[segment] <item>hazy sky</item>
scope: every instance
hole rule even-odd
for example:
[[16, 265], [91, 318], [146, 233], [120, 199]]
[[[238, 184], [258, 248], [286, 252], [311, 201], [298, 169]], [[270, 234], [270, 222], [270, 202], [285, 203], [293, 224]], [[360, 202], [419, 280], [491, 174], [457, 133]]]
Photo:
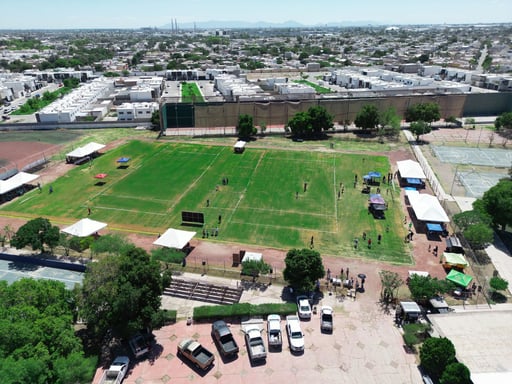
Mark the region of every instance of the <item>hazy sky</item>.
[[308, 25], [324, 24], [330, 22], [369, 21], [387, 24], [420, 24], [512, 22], [512, 0], [307, 0], [112, 0], [2, 0], [0, 8], [0, 29], [30, 29], [47, 28], [51, 29], [74, 28], [124, 28], [157, 27], [167, 24], [176, 19], [178, 23], [209, 21], [243, 21], [256, 22], [260, 21], [275, 22], [295, 21]]

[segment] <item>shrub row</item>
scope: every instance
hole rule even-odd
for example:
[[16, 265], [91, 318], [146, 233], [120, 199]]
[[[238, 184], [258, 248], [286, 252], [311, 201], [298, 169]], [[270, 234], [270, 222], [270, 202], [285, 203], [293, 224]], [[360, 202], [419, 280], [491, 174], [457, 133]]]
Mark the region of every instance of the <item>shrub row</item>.
[[252, 317], [259, 316], [263, 317], [269, 314], [278, 314], [283, 316], [296, 313], [296, 304], [292, 303], [288, 303], [278, 304], [274, 303], [254, 305], [247, 303], [238, 303], [231, 305], [207, 306], [202, 306], [194, 308], [193, 317], [195, 321], [206, 320], [211, 320], [220, 318], [241, 317], [247, 316]]

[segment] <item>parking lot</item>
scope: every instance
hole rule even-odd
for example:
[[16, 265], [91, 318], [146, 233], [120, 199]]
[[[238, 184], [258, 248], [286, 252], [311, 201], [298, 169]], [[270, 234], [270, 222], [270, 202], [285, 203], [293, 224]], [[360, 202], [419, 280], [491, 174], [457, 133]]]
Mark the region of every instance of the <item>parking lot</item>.
[[[294, 355], [289, 351], [284, 318], [282, 322], [283, 348], [281, 352], [268, 352], [266, 363], [252, 367], [249, 359], [240, 322], [229, 323], [240, 349], [238, 358], [228, 361], [223, 361], [210, 334], [212, 323], [195, 323], [188, 326], [186, 320], [154, 332], [157, 340], [149, 358], [135, 363], [123, 383], [129, 384], [160, 383], [172, 382], [177, 383], [202, 382], [209, 383], [276, 383], [280, 382], [293, 383], [335, 382], [395, 384], [406, 383], [422, 383], [417, 367], [416, 355], [405, 353], [400, 332], [393, 324], [394, 313], [386, 313], [380, 307], [374, 294], [360, 293], [355, 301], [351, 298], [343, 298], [328, 294], [316, 305], [318, 313], [314, 313], [310, 321], [301, 321], [302, 330], [305, 335], [305, 350], [303, 354]], [[175, 355], [179, 341], [189, 337], [197, 339], [209, 350], [215, 354], [215, 364], [206, 372], [199, 371]], [[334, 324], [334, 332], [330, 334], [321, 333], [319, 313], [321, 305], [330, 305], [335, 309]], [[254, 295], [252, 302], [275, 302], [281, 291], [275, 289], [249, 291], [244, 295]], [[96, 383], [102, 373], [100, 368], [96, 375]], [[189, 306], [204, 304], [188, 301]], [[182, 299], [164, 298], [168, 302]], [[188, 305], [184, 299], [178, 306]], [[262, 333], [266, 343], [266, 330]]]

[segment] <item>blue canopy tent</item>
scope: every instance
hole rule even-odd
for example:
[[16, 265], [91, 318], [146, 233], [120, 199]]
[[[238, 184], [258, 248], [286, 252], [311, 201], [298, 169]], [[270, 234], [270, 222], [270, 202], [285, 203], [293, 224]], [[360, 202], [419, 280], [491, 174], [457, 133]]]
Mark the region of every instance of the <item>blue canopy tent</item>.
[[124, 164], [128, 163], [130, 160], [130, 158], [128, 157], [122, 157], [118, 159], [117, 158], [117, 163]]
[[363, 179], [364, 183], [371, 185], [379, 185], [381, 180], [381, 174], [380, 172], [372, 171], [370, 172], [368, 172], [368, 174], [363, 176]]

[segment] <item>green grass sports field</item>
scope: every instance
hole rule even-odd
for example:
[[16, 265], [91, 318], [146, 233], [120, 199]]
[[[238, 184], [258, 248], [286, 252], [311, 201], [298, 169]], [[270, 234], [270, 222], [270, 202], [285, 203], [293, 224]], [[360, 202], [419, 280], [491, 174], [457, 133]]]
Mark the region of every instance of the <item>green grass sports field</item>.
[[[113, 227], [160, 233], [169, 227], [191, 229], [181, 225], [181, 210], [204, 212], [207, 230], [218, 228], [219, 235], [210, 240], [254, 244], [285, 249], [309, 247], [313, 236], [315, 249], [325, 254], [368, 258], [397, 263], [410, 263], [410, 251], [402, 240], [405, 234], [398, 191], [385, 184], [381, 185], [381, 193], [389, 205], [385, 220], [377, 220], [367, 213], [367, 195], [361, 193], [363, 175], [370, 171], [378, 171], [387, 176], [390, 167], [387, 157], [327, 152], [309, 152], [272, 149], [249, 148], [242, 154], [235, 154], [230, 146], [167, 143], [153, 143], [134, 140], [102, 155], [91, 163], [78, 166], [59, 179], [52, 183], [53, 193], [49, 193], [49, 185], [44, 185], [42, 194], [36, 189], [10, 204], [3, 206], [2, 210], [54, 218], [79, 219], [87, 216], [90, 206], [92, 219], [104, 221]], [[124, 155], [131, 158], [127, 168], [119, 168], [116, 160]], [[362, 239], [364, 231], [374, 242], [370, 250]], [[109, 174], [103, 181], [93, 177], [98, 173]], [[359, 237], [359, 248], [354, 250], [354, 237]], [[358, 186], [354, 188], [354, 174], [358, 175]], [[382, 244], [377, 244], [377, 234], [382, 234]], [[202, 229], [197, 227], [198, 237], [202, 237]], [[227, 178], [227, 184], [223, 185], [222, 179]]]

